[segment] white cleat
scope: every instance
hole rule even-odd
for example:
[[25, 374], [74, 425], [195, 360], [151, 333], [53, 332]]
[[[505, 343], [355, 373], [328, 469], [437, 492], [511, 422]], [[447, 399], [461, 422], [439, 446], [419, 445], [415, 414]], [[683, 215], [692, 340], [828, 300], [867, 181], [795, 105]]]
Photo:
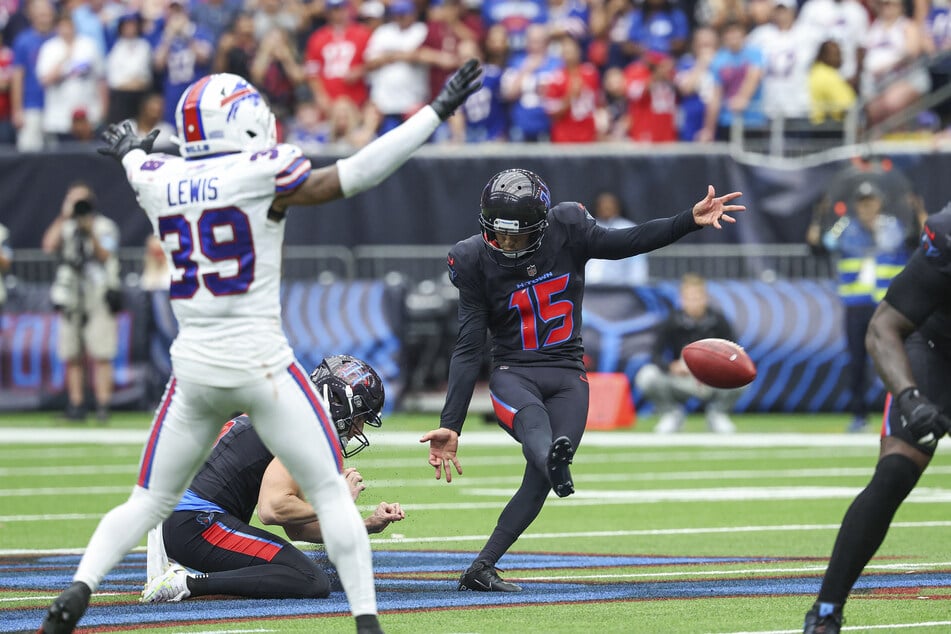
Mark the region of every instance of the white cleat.
[[190, 596], [190, 592], [187, 585], [188, 574], [185, 568], [177, 564], [173, 564], [167, 568], [163, 574], [154, 578], [145, 585], [140, 599], [141, 603], [177, 602]]

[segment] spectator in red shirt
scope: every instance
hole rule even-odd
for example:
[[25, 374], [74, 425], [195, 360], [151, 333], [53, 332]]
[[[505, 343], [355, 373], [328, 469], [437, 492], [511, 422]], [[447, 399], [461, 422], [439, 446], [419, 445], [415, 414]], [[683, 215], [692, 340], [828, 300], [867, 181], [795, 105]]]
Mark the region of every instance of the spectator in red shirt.
[[368, 96], [368, 89], [365, 80], [364, 54], [371, 30], [351, 18], [349, 0], [326, 0], [328, 24], [315, 31], [308, 40], [305, 57], [306, 66], [312, 92], [324, 117], [329, 115], [332, 102], [339, 97], [345, 96], [352, 100], [358, 107], [362, 107]]
[[641, 59], [631, 63], [625, 70], [626, 90], [628, 102], [627, 131], [629, 137], [634, 141], [647, 143], [670, 142], [677, 140], [675, 121], [676, 107], [676, 93], [673, 81], [674, 73], [674, 63], [671, 56], [649, 50]]
[[10, 92], [14, 73], [14, 58], [13, 51], [3, 43], [2, 31], [0, 34], [0, 145], [13, 145], [16, 141], [16, 132], [12, 122], [12, 112]]
[[551, 119], [551, 141], [555, 143], [584, 143], [596, 141], [597, 135], [595, 121], [596, 110], [600, 104], [601, 83], [597, 69], [593, 64], [581, 61], [581, 50], [578, 42], [569, 36], [561, 37], [561, 50], [564, 63], [564, 67], [554, 72], [551, 81], [547, 87], [546, 109]]
[[427, 35], [419, 52], [418, 60], [430, 65], [430, 94], [437, 95], [449, 77], [464, 62], [459, 53], [459, 45], [462, 40], [475, 40], [477, 36], [476, 32], [469, 28], [462, 20], [463, 8], [460, 0], [432, 0], [427, 23]]

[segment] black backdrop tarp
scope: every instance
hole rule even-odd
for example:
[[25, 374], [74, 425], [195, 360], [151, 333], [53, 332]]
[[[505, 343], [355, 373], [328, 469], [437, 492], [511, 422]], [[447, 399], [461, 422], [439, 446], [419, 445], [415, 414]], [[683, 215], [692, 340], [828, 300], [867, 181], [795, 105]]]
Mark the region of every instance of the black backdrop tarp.
[[[835, 173], [848, 164], [840, 162], [801, 169], [781, 169], [738, 163], [725, 154], [589, 155], [561, 153], [553, 145], [549, 156], [519, 156], [515, 147], [507, 155], [441, 156], [421, 155], [413, 158], [394, 175], [379, 186], [352, 199], [331, 203], [320, 208], [295, 209], [288, 218], [287, 243], [293, 245], [451, 244], [476, 232], [479, 195], [484, 184], [495, 171], [516, 166], [537, 171], [550, 184], [555, 201], [575, 200], [589, 205], [601, 190], [617, 191], [626, 206], [626, 215], [639, 222], [689, 208], [705, 194], [707, 184], [713, 184], [719, 193], [740, 189], [749, 212], [737, 227], [723, 232], [704, 231], [687, 237], [683, 242], [801, 243], [814, 205]], [[0, 221], [10, 229], [13, 248], [38, 248], [43, 231], [57, 213], [68, 183], [81, 178], [91, 183], [98, 195], [102, 212], [119, 223], [123, 246], [140, 246], [151, 229], [144, 214], [139, 211], [121, 168], [111, 160], [94, 153], [28, 155], [0, 155]], [[939, 210], [951, 197], [947, 174], [951, 174], [951, 153], [892, 155], [895, 165], [904, 171], [931, 213]], [[330, 164], [334, 157], [315, 157], [314, 166]]]

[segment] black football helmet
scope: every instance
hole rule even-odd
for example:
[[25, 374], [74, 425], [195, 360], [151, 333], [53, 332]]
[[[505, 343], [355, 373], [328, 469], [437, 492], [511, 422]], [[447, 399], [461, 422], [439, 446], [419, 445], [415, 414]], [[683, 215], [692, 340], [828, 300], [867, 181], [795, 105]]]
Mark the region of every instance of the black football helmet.
[[[508, 169], [495, 174], [484, 188], [481, 199], [480, 223], [485, 244], [497, 256], [495, 260], [504, 265], [515, 265], [518, 259], [535, 252], [541, 244], [547, 224], [547, 215], [552, 203], [549, 188], [537, 174], [523, 169]], [[510, 235], [529, 235], [528, 245], [517, 251], [505, 251], [499, 245], [496, 237], [499, 233]]]
[[[349, 355], [341, 354], [325, 358], [311, 374], [310, 378], [327, 403], [339, 437], [344, 457], [352, 457], [370, 444], [362, 429], [353, 425], [357, 420], [362, 419], [363, 425], [377, 428], [381, 426], [381, 413], [385, 400], [385, 392], [381, 378], [368, 363]], [[349, 440], [356, 441], [356, 446], [348, 449]]]

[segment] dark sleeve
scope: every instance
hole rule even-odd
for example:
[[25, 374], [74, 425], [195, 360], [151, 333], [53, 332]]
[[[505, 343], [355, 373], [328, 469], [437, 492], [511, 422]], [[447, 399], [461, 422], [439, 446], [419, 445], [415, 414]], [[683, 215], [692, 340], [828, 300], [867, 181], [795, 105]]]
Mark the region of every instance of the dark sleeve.
[[917, 326], [921, 325], [936, 309], [946, 301], [945, 297], [951, 285], [951, 278], [932, 265], [921, 250], [916, 250], [905, 267], [891, 282], [884, 298], [885, 301]]
[[460, 328], [450, 362], [447, 395], [440, 419], [440, 426], [460, 433], [467, 414], [482, 361], [488, 323], [488, 311], [480, 291], [472, 284], [454, 272], [453, 281], [461, 291], [458, 312]]
[[608, 229], [598, 226], [592, 227], [588, 234], [588, 254], [590, 258], [601, 259], [620, 259], [647, 252], [669, 245], [690, 233], [703, 228], [694, 222], [692, 210], [689, 209], [671, 217], [652, 220], [630, 228], [620, 229]]
[[673, 328], [674, 318], [674, 312], [671, 312], [666, 320], [660, 326], [653, 341], [651, 358], [651, 362], [666, 371], [668, 366], [669, 360], [667, 356], [668, 350], [670, 346], [671, 334]]
[[722, 312], [716, 309], [715, 313], [717, 320], [715, 337], [726, 339], [730, 341], [736, 341], [735, 331], [732, 325]]

